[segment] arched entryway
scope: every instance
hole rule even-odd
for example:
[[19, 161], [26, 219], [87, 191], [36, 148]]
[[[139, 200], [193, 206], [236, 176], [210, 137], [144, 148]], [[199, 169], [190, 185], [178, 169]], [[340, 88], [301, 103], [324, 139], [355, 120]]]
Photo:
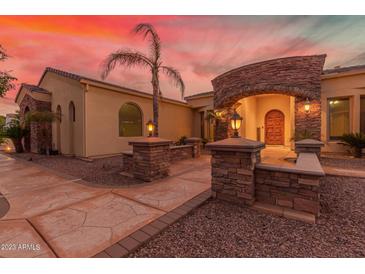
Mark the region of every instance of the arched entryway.
[[75, 114], [75, 106], [73, 102], [71, 101], [69, 104], [69, 154], [73, 155], [74, 153], [74, 124], [76, 119]]
[[279, 110], [274, 109], [266, 113], [265, 118], [265, 143], [268, 145], [284, 145], [285, 127], [285, 117], [283, 113]]
[[56, 121], [56, 141], [58, 153], [61, 153], [61, 131], [62, 113], [61, 107], [59, 104], [56, 109], [56, 116], [57, 114]]
[[[326, 55], [313, 55], [311, 56], [299, 56], [275, 59], [247, 65], [232, 70], [222, 74], [213, 79], [212, 83], [214, 91], [214, 110], [225, 115], [216, 121], [215, 140], [220, 140], [232, 136], [233, 132], [229, 120], [232, 115], [236, 103], [244, 98], [268, 94], [289, 96], [295, 99], [293, 106], [293, 127], [296, 132], [300, 132], [308, 129], [316, 139], [320, 139], [321, 133], [321, 76]], [[312, 109], [306, 113], [304, 106], [308, 98]], [[261, 126], [255, 129], [258, 133], [262, 131]]]

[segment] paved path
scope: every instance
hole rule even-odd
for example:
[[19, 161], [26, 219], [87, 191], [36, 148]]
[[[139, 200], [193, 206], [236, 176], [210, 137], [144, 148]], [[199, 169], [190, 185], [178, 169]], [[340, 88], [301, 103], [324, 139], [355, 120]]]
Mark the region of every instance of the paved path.
[[0, 153], [0, 192], [9, 201], [10, 209], [0, 220], [0, 257], [91, 257], [102, 251], [141, 228], [202, 193], [210, 189], [210, 156], [204, 156], [196, 160], [185, 160], [171, 166], [171, 177], [152, 183], [134, 186], [127, 188], [105, 188], [88, 186], [81, 181], [57, 174], [34, 164], [10, 158]]

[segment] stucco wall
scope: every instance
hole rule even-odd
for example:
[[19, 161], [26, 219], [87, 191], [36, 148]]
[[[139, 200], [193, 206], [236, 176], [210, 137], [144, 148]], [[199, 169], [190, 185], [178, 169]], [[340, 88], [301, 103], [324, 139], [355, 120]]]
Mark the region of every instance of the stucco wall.
[[322, 115], [322, 119], [321, 130], [322, 134], [321, 138], [325, 145], [323, 151], [328, 151], [332, 152], [343, 151], [344, 147], [336, 143], [339, 141], [330, 141], [328, 131], [328, 106], [327, 101], [329, 98], [340, 97], [350, 97], [350, 131], [355, 132], [360, 132], [360, 95], [365, 96], [365, 73], [361, 74], [343, 77], [326, 78], [330, 76], [324, 76], [321, 83], [322, 90], [321, 95]]
[[[53, 93], [52, 94], [52, 111], [56, 113], [57, 106], [60, 105], [62, 112], [62, 121], [60, 124], [60, 142], [61, 146], [59, 149], [57, 146], [56, 122], [53, 123], [52, 130], [54, 134], [52, 134], [52, 140], [53, 146], [63, 154], [69, 155], [70, 154], [82, 157], [84, 154], [84, 102], [83, 95], [84, 97], [83, 86], [78, 81], [63, 77], [49, 71], [45, 76], [39, 86]], [[69, 109], [69, 105], [72, 100], [75, 106], [75, 121], [73, 125], [73, 139], [71, 141]]]
[[260, 141], [265, 142], [265, 115], [271, 110], [275, 109], [279, 110], [284, 113], [285, 121], [285, 134], [284, 138], [286, 147], [291, 144], [291, 140], [293, 133], [293, 125], [292, 121], [294, 120], [293, 110], [294, 106], [290, 103], [291, 97], [283, 95], [259, 95], [245, 98], [240, 100], [241, 105], [239, 109], [239, 113], [243, 118], [243, 124], [241, 128], [241, 136], [251, 139], [256, 140], [257, 138], [257, 128], [260, 127], [261, 133], [261, 137]]
[[[120, 137], [118, 129], [119, 125], [119, 109], [125, 103], [132, 102], [136, 104], [141, 108], [143, 115], [143, 135], [147, 136], [145, 125], [149, 119], [153, 118], [152, 105], [152, 99], [141, 96], [128, 94], [115, 91], [100, 87], [90, 85], [85, 95], [86, 101], [86, 156], [91, 157], [121, 153], [122, 151], [131, 149], [127, 142], [140, 137]], [[177, 140], [184, 135], [188, 137], [192, 136], [193, 120], [193, 110], [189, 107], [185, 105], [172, 103], [164, 101], [160, 103], [159, 130], [160, 137], [172, 140]]]

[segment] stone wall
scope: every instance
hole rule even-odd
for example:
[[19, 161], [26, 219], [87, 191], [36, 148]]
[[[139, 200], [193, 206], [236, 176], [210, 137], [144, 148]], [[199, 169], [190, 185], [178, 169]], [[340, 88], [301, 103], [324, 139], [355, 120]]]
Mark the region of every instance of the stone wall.
[[128, 143], [133, 146], [133, 176], [137, 179], [148, 182], [162, 178], [163, 178], [169, 175], [170, 157], [169, 153], [170, 151], [170, 145], [171, 141], [162, 139], [157, 137], [151, 137], [145, 138]]
[[[312, 56], [300, 56], [270, 60], [240, 67], [220, 75], [212, 80], [214, 92], [214, 108], [229, 110], [239, 100], [246, 97], [262, 94], [282, 94], [296, 97], [295, 108], [295, 125], [297, 131], [302, 131], [306, 129], [312, 132], [315, 139], [320, 139], [321, 111], [320, 97], [321, 95], [321, 76], [326, 55], [314, 55]], [[229, 124], [224, 120], [216, 126], [216, 139], [219, 140], [225, 138], [230, 137]], [[305, 113], [304, 108], [304, 103], [307, 97], [311, 102], [311, 108], [309, 113]]]
[[252, 205], [255, 199], [255, 191], [254, 174], [255, 162], [260, 160], [259, 153], [254, 154], [255, 159], [253, 161], [251, 153], [227, 151], [212, 151], [211, 168], [212, 166], [212, 190], [216, 198], [240, 204]]
[[133, 173], [133, 152], [131, 151], [129, 152], [124, 152], [122, 153], [123, 165], [123, 170], [124, 172]]
[[275, 171], [264, 167], [256, 167], [255, 172], [255, 185], [256, 191], [255, 193], [256, 201], [279, 206], [309, 213], [319, 216], [320, 204], [319, 200], [320, 196], [319, 192], [320, 178], [317, 176], [301, 174], [300, 172], [289, 172], [284, 169], [280, 170], [278, 167]]
[[[260, 151], [264, 148], [264, 144], [260, 142], [243, 138], [228, 138], [216, 142], [207, 144], [207, 148], [211, 150], [212, 185], [211, 186], [213, 197], [233, 203], [243, 205], [251, 206], [255, 209], [306, 222], [314, 223], [320, 212], [320, 196], [319, 192], [320, 182], [325, 175], [316, 153], [308, 152], [300, 152], [295, 165], [284, 166], [261, 163]], [[299, 143], [303, 148], [316, 146], [320, 148], [320, 142], [308, 139]]]
[[[47, 147], [52, 148], [52, 127], [51, 123], [45, 126], [44, 131], [39, 123], [31, 122], [30, 127], [30, 132], [29, 136], [25, 138], [24, 145], [25, 143], [25, 149], [32, 152], [37, 153], [41, 152], [42, 147], [49, 146]], [[25, 113], [27, 108], [31, 111], [51, 111], [51, 103], [43, 101], [36, 100], [27, 94], [24, 97], [19, 106], [20, 108], [20, 119], [22, 123], [25, 118]], [[48, 133], [45, 136], [45, 130]], [[30, 143], [30, 148], [28, 145], [28, 141]], [[31, 140], [27, 140], [28, 137]]]
[[182, 145], [180, 146], [171, 146], [170, 149], [170, 162], [174, 162], [187, 159], [191, 159], [193, 156], [193, 150], [194, 146], [192, 145]]

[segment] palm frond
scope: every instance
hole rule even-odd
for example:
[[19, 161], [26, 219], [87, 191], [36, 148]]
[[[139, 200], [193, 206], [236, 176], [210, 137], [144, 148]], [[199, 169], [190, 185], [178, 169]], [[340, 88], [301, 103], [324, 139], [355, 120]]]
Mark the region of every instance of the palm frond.
[[184, 97], [185, 87], [185, 85], [182, 79], [181, 75], [179, 71], [172, 67], [165, 66], [161, 66], [162, 70], [162, 72], [170, 78], [173, 82], [175, 86], [179, 88], [181, 92], [182, 98]]
[[145, 40], [146, 39], [148, 35], [150, 38], [152, 55], [154, 56], [154, 61], [157, 61], [160, 57], [161, 44], [160, 39], [155, 29], [151, 24], [145, 23], [141, 23], [136, 26], [133, 30], [134, 33], [138, 34], [142, 34]]
[[2, 46], [1, 44], [0, 46], [0, 61], [4, 61], [5, 60], [9, 57], [5, 50]]
[[102, 79], [105, 79], [109, 74], [116, 66], [117, 65], [123, 65], [127, 67], [139, 66], [146, 67], [151, 67], [152, 63], [150, 59], [140, 52], [128, 50], [128, 49], [124, 50], [122, 49], [110, 54], [103, 62], [102, 65], [102, 76], [101, 74]]

